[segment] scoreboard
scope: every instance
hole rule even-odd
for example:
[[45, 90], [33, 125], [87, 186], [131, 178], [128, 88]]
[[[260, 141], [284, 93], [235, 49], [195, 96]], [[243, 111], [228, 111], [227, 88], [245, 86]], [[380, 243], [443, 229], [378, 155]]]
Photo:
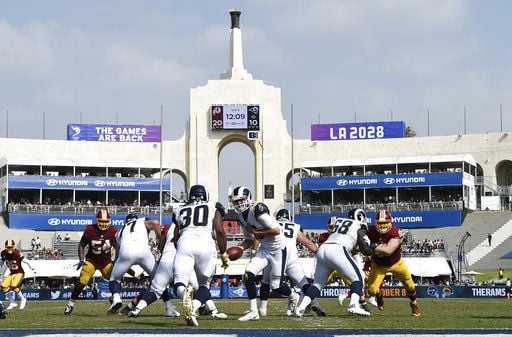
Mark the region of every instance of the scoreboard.
[[248, 130], [260, 130], [259, 115], [260, 110], [259, 105], [211, 105], [211, 129]]

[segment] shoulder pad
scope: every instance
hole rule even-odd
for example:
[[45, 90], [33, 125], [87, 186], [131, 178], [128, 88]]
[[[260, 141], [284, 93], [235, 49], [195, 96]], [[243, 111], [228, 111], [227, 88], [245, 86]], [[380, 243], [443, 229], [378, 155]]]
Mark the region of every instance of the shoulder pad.
[[255, 216], [257, 217], [265, 213], [270, 214], [270, 210], [269, 209], [264, 203], [260, 202], [257, 202], [253, 207]]
[[224, 207], [220, 202], [216, 202], [215, 206], [216, 210], [220, 212], [223, 218], [226, 214], [226, 212]]

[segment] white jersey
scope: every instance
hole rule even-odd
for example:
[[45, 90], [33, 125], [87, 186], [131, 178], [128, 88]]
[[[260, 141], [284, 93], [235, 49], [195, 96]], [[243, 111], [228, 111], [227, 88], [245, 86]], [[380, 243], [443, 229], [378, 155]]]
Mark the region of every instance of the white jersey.
[[[276, 228], [280, 228], [280, 233], [277, 235], [258, 236], [254, 237], [260, 242], [259, 248], [246, 267], [246, 271], [251, 273], [257, 275], [265, 269], [263, 268], [268, 268], [269, 272], [269, 283], [272, 289], [278, 289], [280, 285], [283, 271], [286, 265], [287, 257], [288, 256], [283, 233], [278, 222], [270, 214], [268, 207], [262, 203], [256, 203], [249, 208], [246, 212], [239, 213], [239, 217], [244, 233], [244, 239], [253, 239], [253, 235], [247, 230], [248, 225], [258, 230], [262, 230]], [[247, 221], [244, 217], [245, 213], [247, 216]]]
[[[293, 284], [302, 288], [303, 285], [307, 283], [307, 278], [298, 256], [297, 243], [298, 235], [301, 230], [301, 225], [293, 222], [283, 221], [279, 221], [284, 238], [287, 252], [287, 257], [285, 269], [285, 274], [292, 280]], [[263, 272], [263, 282], [268, 284], [270, 281], [270, 266], [266, 266]]]
[[358, 239], [358, 231], [367, 225], [359, 221], [346, 218], [336, 218], [328, 238], [318, 249], [315, 271], [314, 284], [320, 291], [325, 285], [329, 275], [335, 270], [344, 276], [353, 283], [356, 282], [363, 284], [364, 278], [357, 262], [350, 252], [356, 247]]
[[195, 203], [187, 204], [178, 209], [176, 219], [179, 230], [179, 240], [189, 238], [199, 240], [196, 242], [203, 242], [207, 241], [214, 244], [214, 235], [213, 220], [215, 216], [215, 213], [218, 208], [223, 206], [219, 203], [215, 204], [212, 202], [203, 202], [201, 203]]
[[[244, 232], [244, 238], [248, 239], [252, 239], [253, 235], [246, 230], [246, 227], [251, 226], [257, 230], [261, 230], [275, 228], [280, 226], [273, 216], [271, 216], [268, 207], [262, 203], [256, 203], [249, 208], [247, 214], [247, 219], [245, 219], [243, 213], [238, 213], [240, 222], [242, 224], [242, 228]], [[260, 242], [260, 247], [264, 248], [269, 251], [273, 251], [278, 249], [282, 249], [285, 245], [282, 229], [280, 235], [259, 236], [255, 238]]]
[[150, 275], [152, 275], [156, 261], [149, 245], [149, 235], [145, 222], [145, 218], [139, 218], [124, 225], [123, 228], [116, 233], [116, 239], [120, 247], [119, 249], [118, 256], [112, 270], [110, 280], [120, 281], [124, 275], [133, 265], [140, 265], [144, 271]]
[[181, 283], [185, 285], [189, 284], [193, 279], [195, 274], [197, 277], [198, 285], [209, 288], [211, 280], [215, 272], [215, 268], [217, 263], [217, 247], [214, 238], [214, 219], [216, 211], [220, 211], [224, 215], [224, 208], [220, 203], [206, 202], [191, 203], [179, 208], [176, 218], [179, 235], [177, 246], [176, 256], [174, 262], [174, 280], [175, 284]]
[[346, 248], [350, 251], [357, 246], [357, 242], [358, 236], [357, 232], [362, 226], [366, 226], [366, 224], [361, 222], [362, 221], [346, 218], [336, 218], [335, 222], [334, 222], [332, 231], [327, 239], [323, 244], [337, 244], [341, 245]]

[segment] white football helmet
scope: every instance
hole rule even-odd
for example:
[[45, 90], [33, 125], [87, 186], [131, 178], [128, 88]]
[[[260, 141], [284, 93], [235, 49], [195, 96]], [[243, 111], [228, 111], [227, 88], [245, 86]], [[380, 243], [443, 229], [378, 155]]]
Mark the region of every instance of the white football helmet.
[[249, 208], [252, 204], [252, 194], [249, 189], [245, 186], [238, 186], [233, 190], [233, 194], [231, 200], [232, 204], [236, 211], [240, 213], [243, 212]]

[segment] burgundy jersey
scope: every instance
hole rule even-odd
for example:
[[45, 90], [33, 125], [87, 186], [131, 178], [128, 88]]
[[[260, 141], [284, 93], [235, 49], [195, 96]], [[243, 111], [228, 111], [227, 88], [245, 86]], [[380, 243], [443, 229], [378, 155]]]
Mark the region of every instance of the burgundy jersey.
[[[390, 230], [384, 234], [381, 234], [376, 230], [375, 226], [369, 226], [368, 231], [368, 236], [372, 243], [380, 244], [384, 244], [388, 243], [391, 239], [395, 238], [402, 239], [402, 234], [400, 229], [396, 227], [392, 226]], [[400, 260], [401, 256], [401, 249], [400, 247], [394, 251], [392, 255], [385, 257], [378, 257], [375, 255], [372, 256], [372, 260], [376, 263], [383, 266], [392, 266]]]
[[117, 228], [111, 225], [106, 231], [102, 231], [94, 224], [91, 225], [87, 225], [81, 239], [81, 244], [86, 243], [88, 246], [88, 250], [85, 257], [87, 261], [90, 261], [97, 269], [101, 269], [112, 262], [112, 249], [114, 246]]
[[15, 250], [12, 254], [8, 254], [7, 250], [2, 250], [1, 253], [1, 258], [8, 267], [10, 271], [11, 274], [23, 273], [24, 274], [25, 272], [22, 266], [22, 261], [24, 258], [20, 250], [16, 249]]

